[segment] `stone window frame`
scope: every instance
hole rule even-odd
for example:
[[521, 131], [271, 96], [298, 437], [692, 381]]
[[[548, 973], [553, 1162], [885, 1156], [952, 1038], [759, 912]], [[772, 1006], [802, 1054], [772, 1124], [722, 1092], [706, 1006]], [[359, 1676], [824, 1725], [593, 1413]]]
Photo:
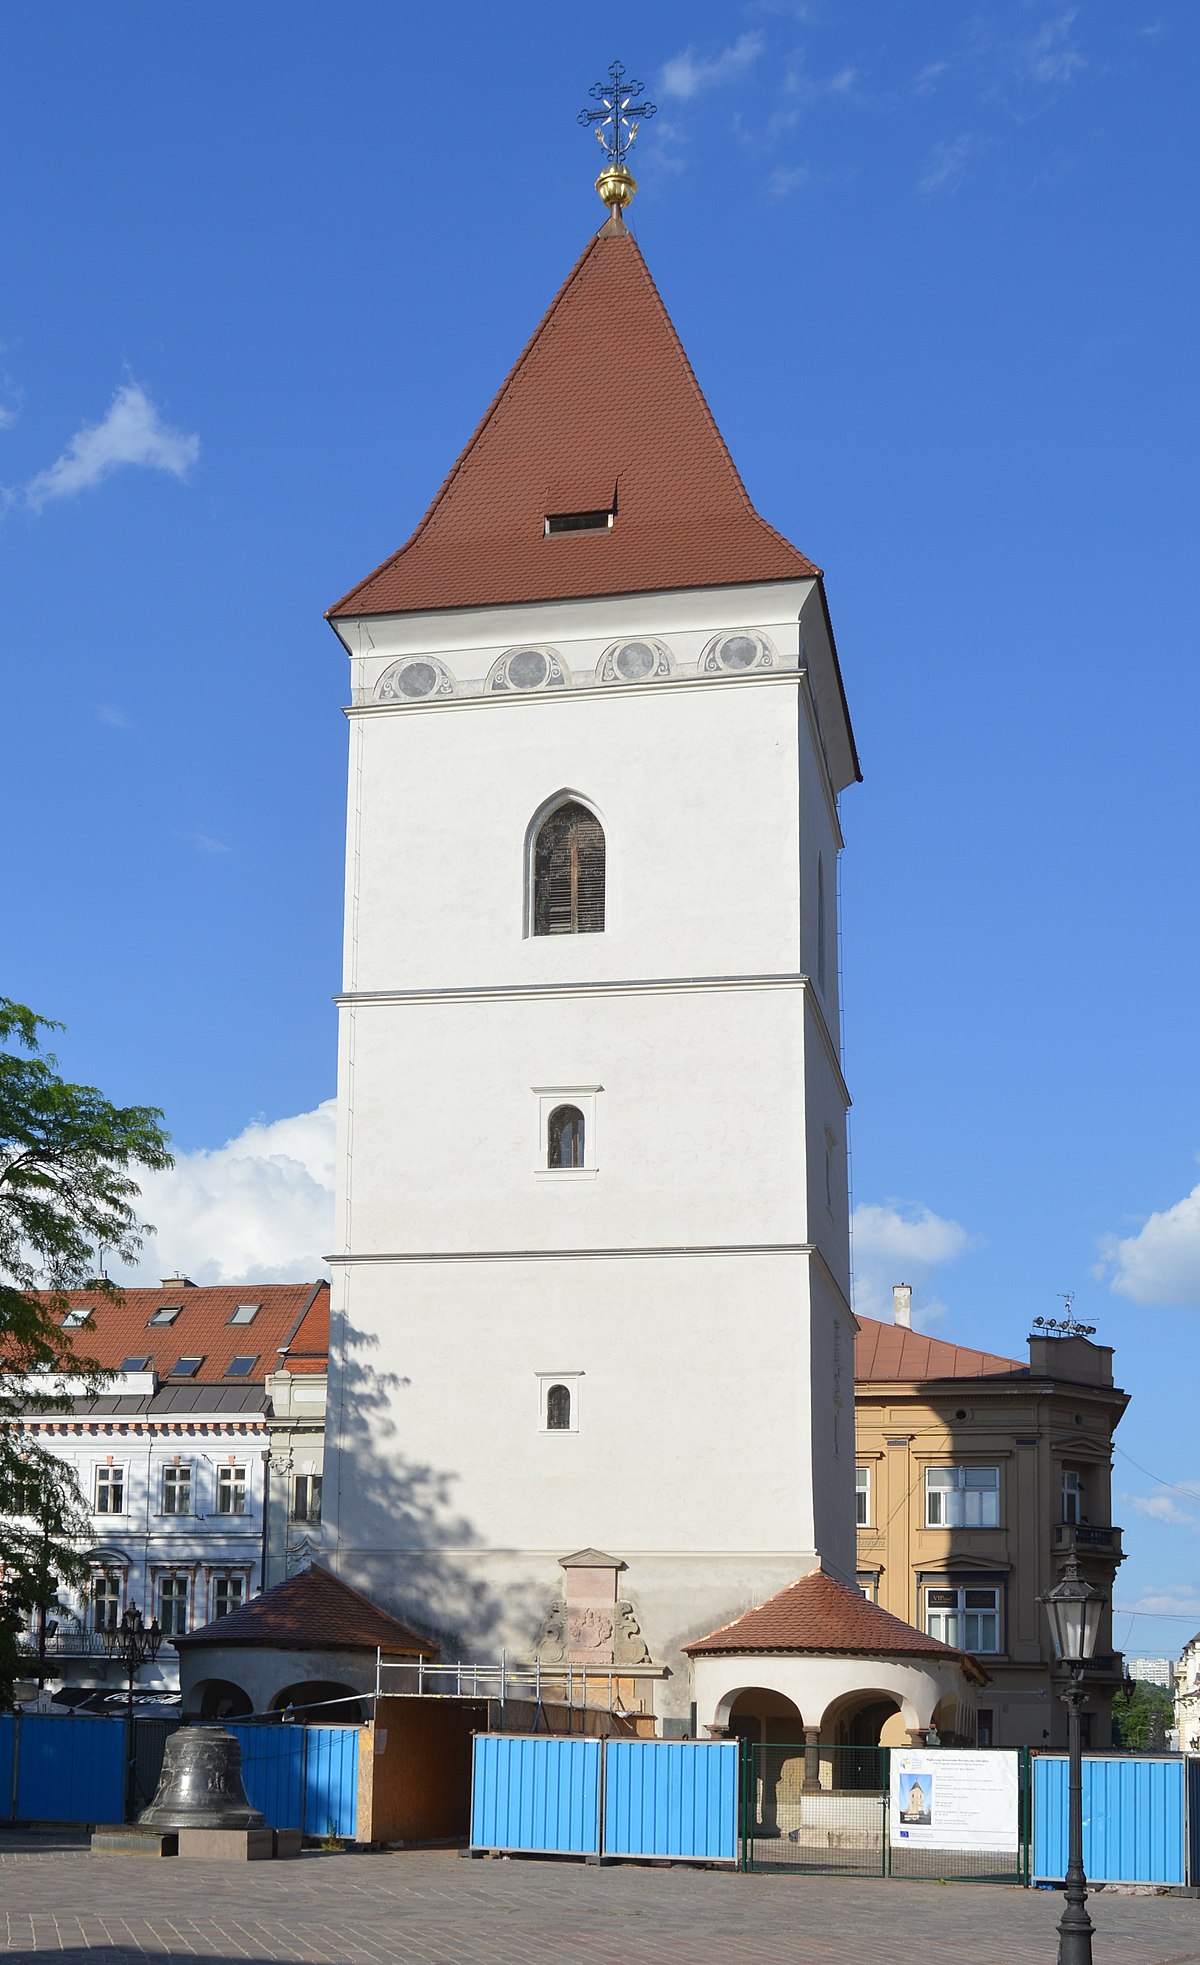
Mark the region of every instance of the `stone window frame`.
[[[536, 1373], [538, 1388], [538, 1427], [540, 1432], [557, 1437], [567, 1437], [580, 1431], [580, 1386], [585, 1373], [577, 1371], [541, 1372]], [[570, 1393], [570, 1422], [568, 1426], [551, 1428], [548, 1422], [548, 1398], [551, 1387], [563, 1385]]]

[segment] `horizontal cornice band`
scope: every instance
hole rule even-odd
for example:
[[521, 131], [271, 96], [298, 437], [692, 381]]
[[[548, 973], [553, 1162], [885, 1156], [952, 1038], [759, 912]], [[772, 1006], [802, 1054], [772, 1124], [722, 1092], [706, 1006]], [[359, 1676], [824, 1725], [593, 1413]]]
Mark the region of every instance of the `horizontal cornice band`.
[[409, 1264], [511, 1262], [552, 1262], [603, 1259], [632, 1260], [685, 1257], [696, 1258], [760, 1255], [788, 1255], [811, 1256], [817, 1253], [813, 1244], [776, 1243], [770, 1244], [669, 1245], [638, 1247], [591, 1247], [583, 1248], [403, 1251], [333, 1254], [324, 1259], [331, 1264], [341, 1266], [365, 1266], [402, 1263]]
[[419, 698], [409, 702], [368, 702], [344, 706], [344, 714], [350, 719], [383, 715], [419, 715], [433, 712], [437, 714], [519, 704], [576, 701], [589, 698], [686, 692], [694, 689], [764, 687], [786, 685], [796, 688], [807, 672], [801, 668], [752, 670], [743, 674], [704, 675], [674, 675], [649, 682], [588, 684], [524, 691], [486, 691], [482, 682], [477, 693], [438, 698]]
[[518, 983], [464, 987], [362, 991], [342, 993], [333, 999], [340, 1006], [413, 1003], [458, 1002], [691, 993], [812, 988], [808, 977], [800, 972], [631, 979], [585, 982]]

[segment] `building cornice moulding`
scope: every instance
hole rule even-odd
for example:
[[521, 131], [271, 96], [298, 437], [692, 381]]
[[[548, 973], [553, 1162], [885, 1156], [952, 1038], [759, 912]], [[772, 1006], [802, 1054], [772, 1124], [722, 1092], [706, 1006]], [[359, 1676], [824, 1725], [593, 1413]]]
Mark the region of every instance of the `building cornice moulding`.
[[816, 1247], [810, 1243], [735, 1244], [673, 1245], [638, 1247], [612, 1247], [422, 1251], [397, 1251], [331, 1254], [325, 1258], [328, 1263], [344, 1267], [395, 1264], [523, 1262], [568, 1262], [598, 1259], [627, 1260], [789, 1255], [815, 1257], [841, 1295], [841, 1291]]

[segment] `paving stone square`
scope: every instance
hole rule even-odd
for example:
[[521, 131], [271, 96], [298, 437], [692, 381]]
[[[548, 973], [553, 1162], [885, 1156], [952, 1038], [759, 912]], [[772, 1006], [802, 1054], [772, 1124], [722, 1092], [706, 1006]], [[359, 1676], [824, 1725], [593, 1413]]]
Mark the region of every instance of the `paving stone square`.
[[[557, 1862], [463, 1860], [454, 1852], [308, 1853], [293, 1861], [234, 1865], [92, 1855], [73, 1838], [12, 1836], [0, 1843], [0, 1889], [10, 1961], [56, 1960], [61, 1965], [145, 1965], [145, 1960], [270, 1961], [288, 1965], [523, 1965], [567, 1958], [577, 1965], [879, 1965], [909, 1959], [935, 1965], [1054, 1965], [1060, 1899], [1053, 1893], [1013, 1888], [620, 1866], [597, 1868]], [[1100, 1895], [1093, 1899], [1096, 1965], [1200, 1965], [1200, 1900]]]

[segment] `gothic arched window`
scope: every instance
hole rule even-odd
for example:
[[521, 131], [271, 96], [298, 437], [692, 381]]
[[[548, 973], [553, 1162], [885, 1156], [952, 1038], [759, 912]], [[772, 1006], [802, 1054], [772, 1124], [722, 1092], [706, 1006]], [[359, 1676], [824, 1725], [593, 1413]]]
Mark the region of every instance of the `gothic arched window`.
[[548, 1387], [546, 1395], [546, 1430], [570, 1430], [571, 1420], [571, 1394], [568, 1385], [557, 1383]]
[[594, 814], [576, 800], [568, 800], [554, 808], [543, 821], [534, 841], [532, 872], [533, 892], [532, 931], [535, 936], [602, 932], [605, 924], [605, 838], [602, 826]]
[[585, 1165], [584, 1146], [585, 1126], [583, 1113], [575, 1105], [565, 1104], [554, 1109], [549, 1116], [547, 1128], [548, 1153], [547, 1164], [550, 1169], [581, 1168]]

